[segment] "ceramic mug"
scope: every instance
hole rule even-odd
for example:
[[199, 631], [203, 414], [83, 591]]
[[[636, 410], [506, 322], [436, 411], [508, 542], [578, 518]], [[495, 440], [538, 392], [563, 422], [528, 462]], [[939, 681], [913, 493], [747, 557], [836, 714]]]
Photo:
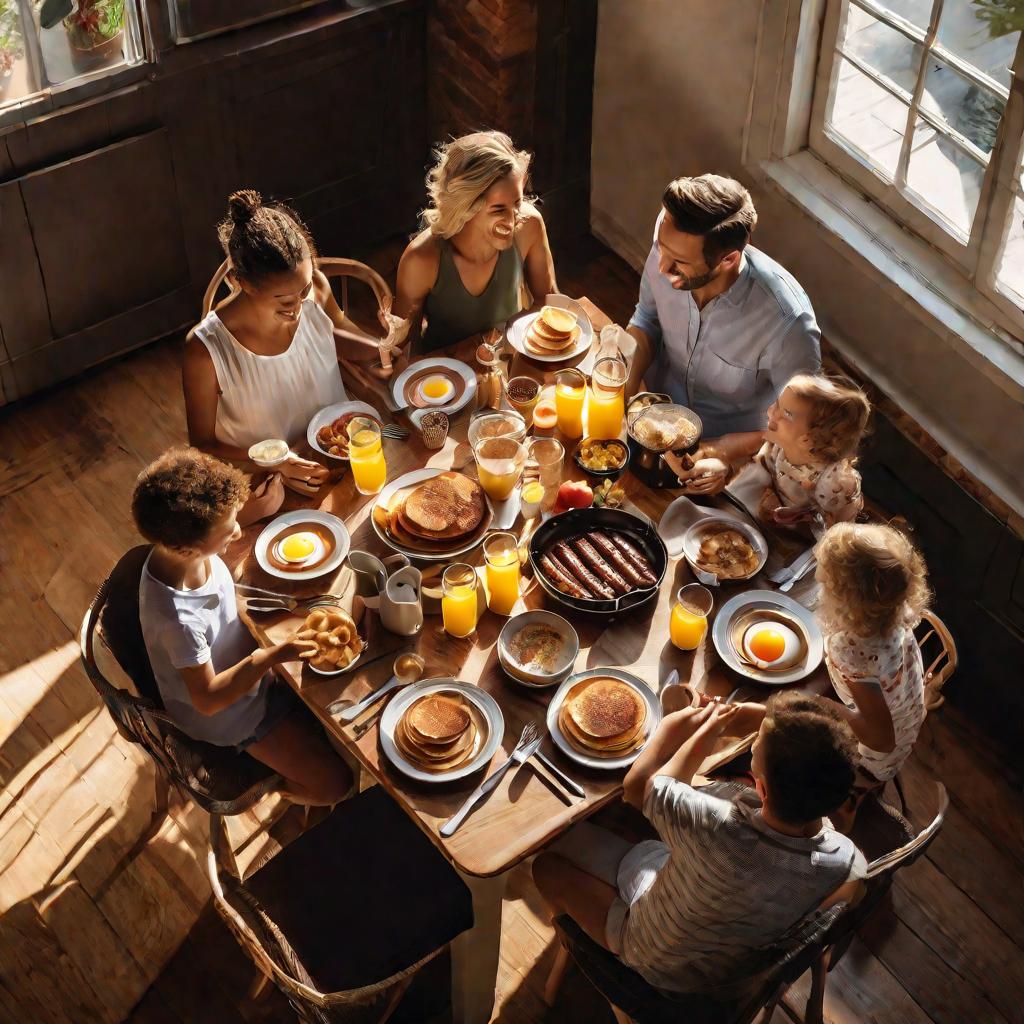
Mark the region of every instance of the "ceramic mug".
[[388, 578], [383, 592], [380, 596], [379, 611], [382, 625], [390, 632], [404, 636], [413, 636], [419, 633], [423, 624], [423, 609], [421, 599], [421, 575], [420, 570], [408, 564], [394, 573]]
[[363, 600], [366, 607], [375, 610], [379, 610], [383, 586], [391, 575], [410, 565], [405, 555], [398, 553], [387, 557], [383, 560], [368, 552], [361, 550], [352, 550], [348, 556], [348, 562], [354, 574], [356, 592]]

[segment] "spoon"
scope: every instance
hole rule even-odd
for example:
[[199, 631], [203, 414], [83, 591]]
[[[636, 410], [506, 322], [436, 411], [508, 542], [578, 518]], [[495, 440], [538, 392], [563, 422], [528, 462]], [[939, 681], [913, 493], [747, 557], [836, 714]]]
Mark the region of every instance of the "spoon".
[[412, 653], [403, 653], [396, 658], [393, 667], [393, 675], [389, 681], [352, 706], [340, 712], [339, 717], [343, 722], [350, 722], [388, 693], [400, 687], [416, 681], [425, 669], [425, 660], [420, 655]]

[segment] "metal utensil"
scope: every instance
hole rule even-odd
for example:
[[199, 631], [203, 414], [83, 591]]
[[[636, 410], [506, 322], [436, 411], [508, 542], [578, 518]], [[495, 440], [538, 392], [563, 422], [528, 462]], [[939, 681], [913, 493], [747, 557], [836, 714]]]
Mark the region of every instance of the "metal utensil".
[[570, 778], [563, 772], [543, 753], [538, 749], [534, 755], [567, 791], [582, 798], [586, 798], [586, 793], [584, 789]]
[[338, 599], [332, 596], [319, 599], [265, 599], [255, 598], [247, 600], [246, 605], [247, 612], [266, 613], [285, 610], [293, 611], [300, 607], [309, 610], [318, 607], [336, 606]]
[[779, 586], [780, 592], [789, 592], [794, 585], [815, 569], [817, 564], [816, 559], [812, 556], [802, 567]]
[[536, 753], [541, 741], [535, 725], [531, 722], [525, 726], [518, 742], [512, 753], [505, 762], [489, 776], [474, 790], [455, 814], [440, 827], [440, 835], [447, 838], [453, 835], [477, 803], [494, 790], [512, 765], [521, 765]]
[[790, 564], [780, 568], [768, 574], [768, 579], [777, 584], [785, 583], [792, 575], [802, 569], [808, 560], [814, 557], [814, 547], [813, 545], [796, 557]]
[[403, 440], [409, 436], [410, 431], [406, 428], [396, 424], [386, 424], [381, 427], [381, 432], [382, 436], [392, 439]]
[[[337, 716], [344, 722], [352, 722], [364, 711], [392, 691], [417, 680], [425, 668], [425, 660], [418, 654], [405, 653], [396, 657], [393, 668], [394, 675], [382, 686], [352, 706], [340, 711]], [[336, 714], [339, 702], [335, 702], [328, 706], [329, 713]]]

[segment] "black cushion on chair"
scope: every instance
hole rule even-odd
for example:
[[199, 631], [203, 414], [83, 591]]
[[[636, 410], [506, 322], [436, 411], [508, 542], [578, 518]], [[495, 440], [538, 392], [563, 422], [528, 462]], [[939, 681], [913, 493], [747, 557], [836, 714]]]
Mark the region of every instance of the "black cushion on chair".
[[473, 926], [471, 893], [439, 851], [382, 787], [377, 786], [337, 806], [327, 820], [304, 833], [244, 883], [287, 939], [322, 992], [340, 992], [372, 984], [411, 966]]

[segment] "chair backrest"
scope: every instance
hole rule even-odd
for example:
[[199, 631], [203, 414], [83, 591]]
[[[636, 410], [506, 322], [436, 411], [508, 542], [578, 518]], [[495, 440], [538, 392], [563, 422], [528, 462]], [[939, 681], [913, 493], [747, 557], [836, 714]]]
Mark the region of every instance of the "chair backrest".
[[[380, 308], [390, 311], [393, 300], [393, 294], [382, 276], [367, 265], [351, 259], [331, 257], [319, 257], [317, 261], [317, 267], [328, 279], [336, 277], [341, 279], [342, 296], [340, 305], [343, 310], [348, 309], [348, 279], [353, 278], [366, 283], [374, 293]], [[204, 294], [202, 308], [202, 318], [206, 316], [215, 306], [215, 298], [222, 284], [227, 286], [228, 292], [226, 299], [238, 293], [240, 287], [227, 275], [230, 268], [229, 260], [225, 259], [214, 274]]]
[[[282, 783], [279, 775], [249, 755], [195, 740], [181, 732], [164, 709], [145, 647], [139, 616], [139, 586], [142, 569], [151, 547], [144, 545], [132, 549], [119, 560], [98, 591], [83, 620], [79, 638], [83, 667], [124, 737], [147, 751], [159, 768], [188, 797], [207, 810], [237, 815]], [[112, 684], [104, 675], [97, 662], [94, 649], [97, 639], [101, 639], [136, 687], [138, 696]]]
[[[945, 699], [942, 693], [943, 687], [958, 667], [958, 651], [954, 640], [949, 630], [939, 617], [930, 611], [926, 611], [923, 616], [921, 625], [918, 630], [917, 639], [926, 666], [924, 681], [924, 703], [927, 711], [934, 710], [942, 705]], [[929, 664], [928, 660], [935, 651], [933, 659]]]

